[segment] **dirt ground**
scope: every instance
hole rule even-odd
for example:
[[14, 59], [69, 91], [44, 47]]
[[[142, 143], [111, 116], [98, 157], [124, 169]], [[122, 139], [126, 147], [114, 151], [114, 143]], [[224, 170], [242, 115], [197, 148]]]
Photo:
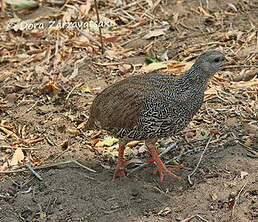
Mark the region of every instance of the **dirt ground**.
[[[251, 85], [236, 89], [232, 82], [235, 77], [258, 68], [257, 41], [258, 5], [256, 1], [187, 1], [162, 0], [152, 13], [158, 26], [162, 26], [162, 21], [167, 21], [172, 24], [165, 34], [151, 39], [144, 39], [137, 28], [127, 37], [133, 41], [123, 40], [123, 50], [134, 48], [132, 54], [112, 59], [108, 56], [81, 51], [74, 60], [78, 61], [78, 72], [71, 81], [63, 81], [74, 73], [74, 64], [68, 63], [61, 68], [62, 77], [56, 80], [59, 93], [45, 93], [44, 84], [51, 78], [43, 71], [39, 74], [44, 58], [15, 66], [17, 71], [7, 78], [0, 79], [0, 107], [1, 121], [0, 144], [0, 166], [4, 166], [7, 160], [12, 159], [15, 149], [21, 148], [27, 160], [32, 158], [34, 165], [45, 167], [36, 171], [42, 177], [41, 181], [28, 171], [12, 173], [7, 170], [18, 170], [24, 168], [5, 169], [1, 168], [0, 177], [0, 222], [31, 221], [147, 221], [166, 221], [197, 222], [201, 221], [224, 222], [234, 221], [239, 222], [258, 221], [258, 161], [257, 157], [258, 147], [257, 131], [251, 133], [246, 129], [245, 124], [257, 125], [257, 83], [255, 77], [244, 82]], [[146, 56], [162, 57], [166, 51], [167, 58], [177, 61], [187, 61], [186, 57], [199, 54], [207, 49], [217, 49], [223, 51], [228, 59], [237, 62], [236, 67], [229, 67], [220, 72], [210, 84], [209, 88], [221, 89], [220, 93], [207, 98], [200, 111], [185, 131], [216, 132], [206, 151], [196, 172], [191, 178], [195, 184], [190, 187], [187, 177], [195, 168], [211, 135], [196, 137], [188, 141], [184, 140], [184, 134], [179, 134], [161, 141], [159, 145], [161, 150], [174, 141], [180, 141], [178, 145], [163, 157], [164, 162], [179, 155], [184, 147], [183, 155], [178, 161], [184, 165], [184, 169], [178, 169], [175, 173], [183, 178], [183, 182], [165, 175], [162, 186], [157, 175], [152, 175], [153, 165], [136, 171], [133, 175], [112, 181], [112, 175], [117, 159], [117, 146], [96, 148], [91, 145], [96, 138], [101, 140], [107, 136], [107, 132], [87, 132], [77, 127], [87, 119], [89, 108], [96, 94], [112, 83], [132, 75], [139, 64], [143, 64]], [[148, 160], [150, 156], [144, 149], [144, 145], [140, 142], [126, 152], [126, 158], [134, 161], [128, 166], [128, 171], [132, 170], [138, 161]], [[82, 82], [90, 86], [91, 92], [82, 92], [76, 86]], [[7, 70], [12, 61], [6, 62], [3, 58], [0, 62], [2, 67], [0, 71]], [[113, 65], [102, 65], [106, 63], [121, 63], [130, 64], [130, 68]], [[204, 8], [212, 17], [201, 14], [198, 7]], [[78, 160], [83, 166], [72, 163], [64, 163], [70, 160]], [[101, 0], [100, 9], [102, 13], [106, 5]], [[180, 22], [173, 23], [177, 14]], [[95, 171], [94, 173], [82, 167], [86, 166]], [[21, 85], [30, 87], [17, 87]]]

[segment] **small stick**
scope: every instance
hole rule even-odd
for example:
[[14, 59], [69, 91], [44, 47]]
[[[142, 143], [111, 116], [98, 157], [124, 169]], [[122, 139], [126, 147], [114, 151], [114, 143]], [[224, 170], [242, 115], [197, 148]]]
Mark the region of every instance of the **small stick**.
[[36, 177], [40, 180], [42, 181], [43, 179], [33, 168], [29, 163], [26, 163], [25, 165], [35, 176]]
[[191, 173], [187, 176], [189, 184], [192, 185], [193, 185], [193, 182], [191, 180], [191, 176], [194, 175], [194, 174], [198, 168], [205, 152], [213, 136], [213, 134], [212, 134], [207, 143], [201, 155], [196, 167], [192, 172], [193, 173]]
[[5, 4], [4, 0], [1, 0], [1, 17], [5, 17]]
[[195, 216], [198, 217], [200, 219], [205, 222], [207, 222], [209, 221], [205, 219], [198, 214]]
[[144, 185], [144, 187], [149, 187], [154, 189], [158, 191], [162, 194], [163, 194], [169, 198], [172, 199], [174, 198], [160, 189], [160, 188], [150, 185], [146, 184], [148, 185]]
[[[3, 145], [0, 145], [0, 149], [15, 149], [13, 148], [17, 149], [18, 147], [7, 146]], [[19, 147], [19, 148], [23, 150], [35, 150], [42, 149], [40, 147], [38, 148], [24, 147]]]
[[235, 199], [234, 204], [232, 210], [232, 219], [234, 216], [234, 211], [236, 203], [240, 196], [240, 195], [247, 184], [248, 182], [247, 180], [244, 185], [243, 185], [241, 189], [238, 193]]
[[68, 94], [65, 100], [67, 101], [70, 96], [75, 89], [80, 87], [85, 83], [81, 82], [83, 83], [80, 83], [73, 87], [72, 89]]
[[23, 113], [25, 114], [31, 111], [38, 103], [38, 101], [36, 101], [31, 107], [27, 109], [28, 110]]
[[[135, 168], [130, 171], [127, 175], [128, 176], [132, 175], [134, 172], [143, 168], [146, 166], [150, 165], [151, 164], [153, 163], [144, 163]], [[173, 148], [175, 147], [177, 143], [176, 142], [172, 144], [167, 147], [163, 152], [159, 154], [159, 157], [161, 157], [167, 153]]]
[[96, 0], [94, 0], [94, 2], [97, 18], [97, 22], [99, 30], [100, 38], [101, 47], [102, 51], [102, 54], [104, 54], [104, 49], [103, 44], [102, 33], [100, 24], [100, 20], [99, 16], [97, 3]]
[[96, 173], [96, 171], [90, 168], [83, 165], [76, 160], [73, 160], [72, 162], [85, 169], [91, 172]]
[[20, 193], [25, 194], [32, 192], [30, 191], [32, 191], [32, 187], [29, 187], [29, 189]]
[[98, 45], [99, 47], [103, 47], [106, 51], [106, 48], [105, 47], [100, 44], [102, 43], [100, 43], [93, 38], [93, 37], [88, 34], [87, 34], [79, 29], [77, 26], [76, 29], [79, 33], [87, 38], [91, 41]]
[[[96, 173], [96, 171], [79, 163], [79, 162], [75, 160], [72, 160], [68, 161], [60, 162], [52, 164], [51, 164], [35, 167], [34, 170], [45, 169], [58, 166], [67, 164], [74, 163], [79, 166], [85, 168], [83, 169], [87, 169], [88, 171]], [[25, 168], [22, 169], [6, 171], [0, 171], [0, 174], [7, 174], [14, 173], [25, 172], [29, 171]]]

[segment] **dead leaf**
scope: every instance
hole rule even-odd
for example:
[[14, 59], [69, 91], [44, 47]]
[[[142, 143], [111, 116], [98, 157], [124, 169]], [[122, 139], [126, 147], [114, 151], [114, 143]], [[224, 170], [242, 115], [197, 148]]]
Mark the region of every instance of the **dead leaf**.
[[94, 0], [87, 0], [86, 3], [86, 5], [80, 5], [79, 7], [82, 15], [87, 15], [89, 12], [91, 8], [93, 1]]
[[142, 38], [145, 39], [150, 39], [150, 38], [159, 36], [167, 34], [165, 32], [168, 30], [166, 29], [157, 29], [152, 31], [151, 31]]
[[170, 207], [167, 207], [158, 212], [158, 215], [163, 216], [165, 216], [169, 214], [170, 212], [171, 214], [171, 210], [172, 211]]
[[247, 138], [245, 142], [245, 146], [246, 146], [250, 147], [252, 144], [253, 143], [251, 138]]
[[238, 82], [231, 85], [231, 87], [236, 89], [237, 88], [242, 88], [246, 87], [257, 86], [258, 84], [258, 78], [257, 80], [245, 82]]
[[71, 14], [69, 10], [65, 12], [64, 12], [62, 20], [63, 23], [66, 24], [66, 22], [70, 22], [71, 20]]
[[67, 150], [70, 144], [70, 142], [71, 141], [68, 140], [64, 141], [61, 145], [62, 150]]
[[125, 146], [131, 148], [135, 146], [141, 142], [139, 141], [132, 141], [130, 142]]
[[211, 98], [212, 97], [216, 95], [217, 93], [216, 89], [212, 88], [209, 88], [209, 89], [205, 91], [204, 96], [205, 94], [205, 99]]
[[186, 138], [193, 138], [195, 134], [194, 132], [186, 132], [185, 135]]
[[193, 139], [199, 141], [207, 139], [210, 133], [208, 130], [204, 129], [199, 129], [201, 130], [197, 130], [196, 133], [196, 134]]
[[60, 90], [57, 86], [56, 82], [52, 81], [53, 82], [49, 82], [45, 84], [42, 88], [42, 91], [45, 93], [52, 93], [56, 94], [60, 92]]
[[101, 163], [99, 164], [105, 169], [111, 169], [110, 165], [106, 165]]
[[148, 73], [161, 69], [167, 68], [167, 64], [163, 62], [158, 62], [160, 63], [151, 63], [147, 65], [145, 65], [141, 68], [139, 72], [142, 73]]
[[218, 197], [217, 196], [215, 193], [212, 193], [211, 196], [212, 200], [217, 200]]
[[127, 64], [124, 64], [119, 66], [119, 70], [123, 73], [124, 73], [128, 72], [131, 68], [131, 65]]
[[77, 129], [82, 129], [86, 126], [87, 122], [88, 121], [85, 121], [81, 123], [77, 126]]
[[78, 66], [75, 66], [73, 71], [72, 74], [67, 78], [70, 80], [71, 80], [77, 76], [78, 74]]
[[176, 24], [178, 21], [179, 13], [174, 13], [172, 18], [171, 25], [176, 25]]
[[213, 19], [213, 16], [206, 12], [202, 7], [198, 7], [199, 12], [203, 15], [207, 17], [212, 17]]
[[146, 147], [144, 146], [146, 145], [142, 145], [138, 150], [139, 153], [143, 153], [147, 151]]
[[11, 94], [7, 94], [5, 98], [6, 101], [8, 101], [8, 103], [12, 104], [17, 100], [18, 96], [18, 94], [16, 93], [9, 93]]
[[152, 0], [145, 0], [148, 4], [151, 9], [153, 7], [153, 3]]
[[24, 154], [21, 148], [17, 148], [15, 151], [11, 161], [10, 160], [10, 165], [13, 166], [15, 166], [22, 162], [24, 159]]
[[241, 174], [241, 179], [243, 179], [249, 174], [247, 172], [243, 171], [242, 170], [240, 176]]
[[69, 128], [68, 127], [67, 132], [73, 135], [79, 135], [82, 133], [77, 129], [73, 128]]
[[4, 80], [8, 77], [12, 75], [14, 73], [10, 71], [2, 71], [2, 73], [0, 75], [0, 82]]
[[7, 137], [0, 134], [0, 141], [3, 140], [7, 139], [5, 138]]
[[111, 146], [119, 141], [119, 139], [112, 137], [108, 137], [104, 139], [105, 140], [100, 141], [95, 145], [96, 147], [100, 146], [104, 147], [102, 146], [106, 146], [111, 147]]
[[244, 127], [244, 129], [249, 136], [256, 136], [258, 133], [258, 126], [250, 124], [245, 124]]
[[134, 159], [130, 159], [130, 160], [126, 162], [126, 165], [133, 164], [131, 163], [137, 164], [141, 164], [144, 162], [142, 160], [137, 158], [132, 158]]
[[97, 146], [95, 145], [101, 140], [98, 139], [97, 139], [90, 141], [90, 142], [92, 146], [93, 147]]
[[235, 197], [234, 197], [230, 198], [230, 200], [228, 202], [228, 206], [230, 210], [232, 210], [235, 204]]
[[238, 121], [236, 117], [232, 117], [232, 118], [227, 119], [225, 123], [225, 125], [230, 126], [230, 127], [236, 125], [236, 124]]

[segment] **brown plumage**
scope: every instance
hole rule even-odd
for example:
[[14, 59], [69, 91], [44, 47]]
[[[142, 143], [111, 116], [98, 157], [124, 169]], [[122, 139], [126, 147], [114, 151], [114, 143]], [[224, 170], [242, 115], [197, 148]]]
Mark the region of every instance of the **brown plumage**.
[[203, 103], [204, 93], [209, 78], [216, 72], [221, 69], [225, 62], [225, 57], [220, 51], [209, 51], [199, 56], [193, 66], [183, 76], [177, 77], [173, 77], [169, 75], [152, 73], [133, 76], [118, 82], [103, 90], [94, 100], [90, 110], [90, 116], [86, 126], [87, 129], [104, 129], [114, 136], [120, 139], [119, 154], [118, 163], [114, 173], [113, 180], [117, 177], [120, 171], [125, 176], [124, 170], [119, 169], [124, 166], [123, 157], [125, 146], [130, 140], [144, 140], [156, 163], [160, 174], [160, 180], [162, 183], [164, 172], [172, 176], [176, 176], [166, 168], [158, 156], [155, 146], [156, 139], [167, 137], [181, 131], [186, 127]]

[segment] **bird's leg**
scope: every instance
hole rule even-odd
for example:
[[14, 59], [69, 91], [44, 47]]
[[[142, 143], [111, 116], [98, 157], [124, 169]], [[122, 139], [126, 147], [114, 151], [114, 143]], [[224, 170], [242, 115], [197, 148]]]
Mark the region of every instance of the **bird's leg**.
[[[174, 171], [178, 169], [180, 169], [186, 167], [182, 164], [181, 164], [177, 166], [172, 168], [168, 168], [170, 172], [171, 171]], [[158, 167], [156, 167], [153, 171], [153, 175], [156, 175], [158, 171]]]
[[120, 145], [119, 143], [119, 149], [118, 162], [115, 169], [113, 176], [113, 182], [119, 175], [120, 173], [122, 177], [123, 176], [127, 175], [125, 173], [125, 172], [122, 168], [126, 166], [127, 164], [126, 165], [123, 159], [124, 153], [125, 147], [126, 149], [125, 145]]
[[[171, 172], [172, 171], [166, 168], [166, 167], [158, 155], [157, 151], [155, 147], [154, 148], [152, 147], [153, 148], [148, 148], [148, 149], [152, 155], [153, 158], [157, 165], [157, 168], [159, 172], [160, 176], [160, 183], [164, 182], [163, 181], [164, 173], [168, 174], [168, 175], [176, 177], [178, 179], [182, 179], [181, 177], [177, 176]], [[179, 167], [181, 168], [180, 166], [176, 167], [179, 168]], [[172, 170], [175, 169], [177, 168], [173, 168]]]

